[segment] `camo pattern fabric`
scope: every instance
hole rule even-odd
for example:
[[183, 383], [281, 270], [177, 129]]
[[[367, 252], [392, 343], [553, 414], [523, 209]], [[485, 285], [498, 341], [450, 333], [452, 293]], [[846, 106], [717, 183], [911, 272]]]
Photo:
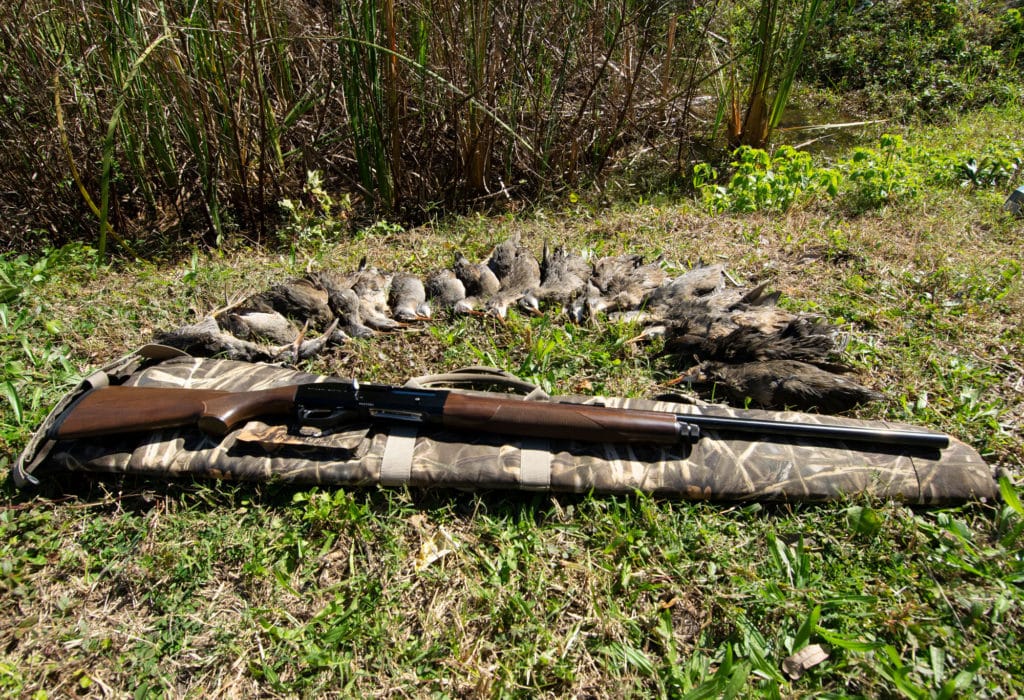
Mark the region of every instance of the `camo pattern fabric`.
[[[821, 501], [863, 494], [916, 504], [935, 505], [996, 497], [996, 487], [989, 467], [972, 448], [954, 439], [942, 452], [908, 448], [870, 449], [851, 444], [785, 439], [722, 439], [709, 429], [699, 441], [672, 446], [615, 444], [512, 438], [423, 427], [409, 428], [352, 425], [329, 433], [253, 421], [219, 439], [192, 428], [154, 431], [145, 436], [59, 441], [52, 445], [44, 462], [65, 469], [150, 475], [188, 475], [236, 480], [279, 481], [307, 484], [366, 486], [381, 483], [386, 452], [398, 445], [400, 481], [385, 480], [417, 487], [450, 487], [462, 489], [535, 489], [572, 492], [620, 493], [638, 491], [690, 499], [800, 501]], [[183, 357], [163, 361], [130, 374], [124, 384], [245, 391], [297, 383], [337, 380], [268, 365]], [[633, 399], [554, 397], [558, 400], [679, 413], [702, 412], [719, 415], [882, 428], [907, 427], [808, 414], [745, 410]]]

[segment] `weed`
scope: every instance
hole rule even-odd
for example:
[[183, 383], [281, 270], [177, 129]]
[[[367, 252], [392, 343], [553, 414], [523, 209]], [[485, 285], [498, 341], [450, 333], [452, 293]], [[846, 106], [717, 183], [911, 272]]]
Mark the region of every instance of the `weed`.
[[732, 211], [737, 212], [785, 212], [797, 203], [810, 200], [817, 196], [834, 196], [838, 189], [838, 173], [832, 169], [813, 167], [811, 155], [783, 145], [772, 155], [763, 150], [743, 146], [735, 151], [731, 165], [732, 173], [726, 186], [716, 185], [717, 173], [709, 164], [700, 163], [695, 166], [693, 177], [694, 186], [700, 192], [706, 207], [712, 212]]
[[908, 166], [902, 136], [888, 134], [881, 137], [878, 150], [860, 147], [855, 148], [850, 158], [842, 162], [841, 167], [849, 184], [844, 196], [853, 212], [861, 212], [894, 202], [909, 200], [917, 196], [920, 189], [919, 175]]
[[326, 191], [322, 174], [318, 171], [308, 171], [303, 189], [304, 197], [307, 203], [286, 198], [280, 199], [279, 206], [287, 213], [288, 222], [277, 229], [277, 235], [280, 241], [294, 247], [306, 248], [316, 251], [337, 242], [347, 230], [346, 221], [352, 206], [350, 197], [347, 193], [336, 199]]

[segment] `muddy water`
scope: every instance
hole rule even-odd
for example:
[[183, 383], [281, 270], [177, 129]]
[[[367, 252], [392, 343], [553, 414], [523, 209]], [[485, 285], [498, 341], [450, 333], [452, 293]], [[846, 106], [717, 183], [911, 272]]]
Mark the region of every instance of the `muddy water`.
[[875, 121], [865, 121], [861, 115], [813, 106], [794, 105], [786, 108], [781, 124], [774, 133], [774, 144], [789, 144], [817, 155], [833, 156], [853, 146], [874, 143], [885, 128], [885, 122]]

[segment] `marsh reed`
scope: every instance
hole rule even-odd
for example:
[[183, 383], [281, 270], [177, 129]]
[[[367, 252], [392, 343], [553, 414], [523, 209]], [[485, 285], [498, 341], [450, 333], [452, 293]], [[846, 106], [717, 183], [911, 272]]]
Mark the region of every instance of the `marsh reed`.
[[507, 0], [356, 0], [344, 3], [308, 0], [228, 0], [224, 2], [19, 0], [0, 7], [0, 68], [5, 98], [0, 107], [0, 170], [5, 184], [0, 199], [0, 244], [6, 248], [76, 238], [94, 241], [102, 253], [112, 239], [127, 246], [201, 237], [213, 245], [238, 234], [261, 240], [274, 225], [282, 196], [299, 196], [308, 171], [322, 171], [327, 184], [373, 215], [410, 222], [440, 211], [482, 207], [600, 178], [631, 151], [665, 155], [666, 172], [672, 172], [679, 143], [722, 132], [713, 112], [695, 115], [695, 99], [716, 90], [725, 63], [738, 64], [750, 53], [739, 46], [716, 52], [714, 35], [726, 19], [722, 0], [679, 2], [636, 0]]

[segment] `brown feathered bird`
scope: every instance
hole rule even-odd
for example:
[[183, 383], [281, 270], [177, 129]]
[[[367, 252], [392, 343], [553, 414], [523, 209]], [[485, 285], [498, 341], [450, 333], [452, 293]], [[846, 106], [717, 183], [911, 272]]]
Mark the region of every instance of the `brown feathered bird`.
[[594, 263], [587, 293], [586, 305], [590, 316], [617, 311], [627, 311], [637, 309], [648, 295], [668, 280], [668, 275], [662, 267], [660, 258], [650, 263], [644, 263], [641, 255], [621, 255], [601, 258]]
[[493, 271], [484, 263], [473, 263], [461, 253], [457, 253], [453, 270], [455, 275], [463, 284], [465, 292], [464, 297], [456, 302], [453, 307], [453, 311], [458, 314], [481, 314], [480, 309], [500, 290], [500, 283]]
[[692, 316], [697, 308], [707, 307], [708, 301], [725, 290], [726, 279], [724, 266], [720, 265], [695, 268], [675, 278], [660, 285], [648, 293], [639, 305], [638, 313], [634, 314], [635, 319], [644, 322], [664, 321]]
[[561, 245], [552, 252], [545, 241], [540, 266], [540, 287], [526, 290], [519, 305], [530, 313], [539, 313], [542, 307], [552, 306], [569, 314], [572, 321], [582, 322], [583, 305], [576, 302], [585, 297], [592, 267], [584, 256], [570, 253]]
[[329, 293], [317, 281], [305, 278], [297, 278], [274, 286], [267, 290], [249, 298], [241, 305], [248, 309], [265, 312], [277, 312], [300, 323], [308, 321], [316, 328], [324, 328], [332, 321], [333, 315], [329, 303]]
[[693, 359], [704, 360], [716, 360], [733, 363], [754, 361], [791, 359], [823, 365], [836, 350], [835, 328], [829, 324], [807, 317], [792, 317], [779, 327], [764, 328], [756, 325], [741, 325], [717, 315], [705, 314], [674, 322], [665, 327], [663, 355], [678, 355], [688, 362]]
[[500, 281], [491, 268], [486, 263], [473, 263], [461, 253], [457, 253], [453, 269], [456, 276], [463, 284], [467, 297], [474, 297], [484, 299], [488, 298], [497, 292], [500, 287]]
[[519, 302], [527, 293], [539, 287], [541, 278], [540, 265], [535, 256], [524, 246], [514, 241], [507, 241], [495, 247], [488, 261], [488, 266], [494, 273], [499, 282], [499, 288], [485, 303], [487, 312], [502, 318], [506, 318], [508, 306]]
[[241, 340], [266, 341], [279, 345], [285, 345], [293, 342], [298, 337], [299, 329], [295, 324], [281, 314], [275, 311], [268, 312], [242, 308], [235, 308], [217, 315], [216, 320], [221, 329], [230, 333]]
[[828, 372], [812, 364], [791, 360], [769, 360], [769, 361], [732, 364], [717, 362], [703, 362], [676, 381], [689, 383], [695, 390], [712, 394], [716, 399], [725, 396], [733, 405], [744, 406], [748, 402], [757, 407], [772, 409], [790, 408], [825, 413], [840, 413], [861, 404], [882, 399], [883, 395], [842, 376]]
[[375, 335], [375, 331], [364, 323], [360, 311], [361, 301], [352, 288], [352, 276], [332, 270], [326, 270], [310, 275], [327, 291], [330, 308], [338, 320], [341, 328], [346, 334], [352, 337], [369, 337]]
[[464, 283], [457, 276], [453, 269], [441, 269], [429, 274], [425, 286], [427, 297], [435, 306], [451, 311], [460, 302], [466, 298], [466, 291]]
[[250, 362], [293, 362], [311, 357], [321, 352], [328, 343], [337, 341], [336, 331], [337, 321], [332, 321], [321, 336], [307, 339], [299, 334], [289, 343], [272, 347], [237, 338], [219, 327], [216, 318], [206, 317], [198, 323], [181, 327], [169, 332], [158, 334], [155, 338], [156, 342], [180, 349], [194, 356], [217, 357]]
[[392, 277], [374, 267], [367, 267], [364, 260], [357, 272], [352, 275], [352, 289], [360, 299], [360, 315], [364, 324], [378, 331], [393, 331], [404, 326], [403, 324], [390, 317], [390, 309], [388, 303], [388, 292]]

